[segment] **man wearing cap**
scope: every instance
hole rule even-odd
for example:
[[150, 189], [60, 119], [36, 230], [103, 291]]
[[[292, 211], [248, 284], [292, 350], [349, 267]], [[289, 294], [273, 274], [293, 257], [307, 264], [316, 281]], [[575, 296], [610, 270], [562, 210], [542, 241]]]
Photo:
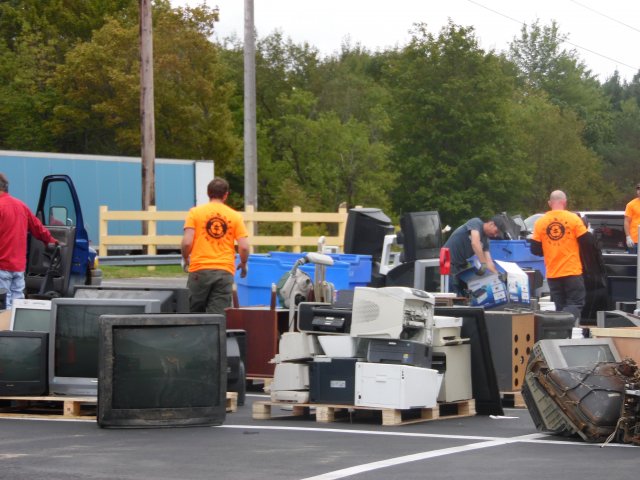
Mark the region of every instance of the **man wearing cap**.
[[573, 314], [578, 325], [582, 308], [585, 303], [585, 288], [583, 276], [583, 269], [580, 254], [581, 244], [588, 240], [587, 229], [581, 218], [574, 213], [566, 210], [567, 200], [566, 194], [559, 189], [551, 193], [548, 203], [551, 210], [536, 221], [530, 245], [530, 249], [533, 254], [544, 257], [547, 281], [549, 286], [551, 299], [554, 303], [557, 311], [567, 311]]
[[626, 242], [629, 253], [637, 253], [638, 235], [638, 227], [640, 224], [640, 182], [636, 186], [636, 197], [626, 205], [624, 217], [624, 228], [626, 236]]
[[450, 283], [449, 290], [462, 295], [462, 290], [457, 275], [468, 267], [468, 259], [475, 254], [482, 265], [478, 273], [483, 274], [487, 269], [494, 273], [498, 273], [489, 251], [489, 238], [500, 238], [507, 230], [505, 221], [501, 216], [496, 216], [486, 222], [479, 218], [472, 218], [453, 232], [444, 245], [444, 247], [449, 249], [451, 261]]

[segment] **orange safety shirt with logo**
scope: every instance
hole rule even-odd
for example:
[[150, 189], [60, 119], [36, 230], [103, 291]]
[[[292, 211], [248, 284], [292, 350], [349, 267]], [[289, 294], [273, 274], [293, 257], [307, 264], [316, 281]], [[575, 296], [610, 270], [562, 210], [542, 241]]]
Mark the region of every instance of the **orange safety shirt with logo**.
[[557, 278], [583, 274], [578, 240], [587, 230], [582, 220], [574, 213], [564, 210], [551, 210], [535, 222], [532, 240], [541, 242], [543, 252], [547, 278]]
[[195, 231], [192, 249], [190, 254], [189, 271], [193, 272], [203, 270], [224, 270], [235, 275], [235, 240], [249, 236], [241, 215], [230, 207], [220, 202], [211, 202], [191, 208], [185, 221], [184, 228], [193, 228]]
[[629, 234], [634, 242], [634, 243], [638, 244], [638, 227], [640, 224], [640, 198], [635, 198], [627, 204], [624, 212], [625, 216], [630, 218], [630, 223]]

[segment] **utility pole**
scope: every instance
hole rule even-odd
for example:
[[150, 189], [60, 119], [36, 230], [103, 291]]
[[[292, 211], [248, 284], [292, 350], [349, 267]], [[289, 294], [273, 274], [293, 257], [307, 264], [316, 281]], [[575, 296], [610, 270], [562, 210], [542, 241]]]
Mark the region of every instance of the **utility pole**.
[[[142, 184], [142, 210], [146, 211], [151, 206], [155, 206], [155, 140], [154, 107], [153, 49], [152, 28], [152, 11], [151, 0], [139, 0], [140, 22], [140, 104], [141, 126], [141, 162], [142, 168], [141, 172]], [[145, 220], [142, 224], [142, 235], [148, 234], [148, 224]]]
[[257, 176], [257, 144], [256, 121], [256, 84], [255, 61], [255, 36], [254, 13], [254, 0], [245, 0], [244, 9], [244, 171], [244, 192], [245, 210], [248, 205], [252, 205], [256, 212], [258, 209]]

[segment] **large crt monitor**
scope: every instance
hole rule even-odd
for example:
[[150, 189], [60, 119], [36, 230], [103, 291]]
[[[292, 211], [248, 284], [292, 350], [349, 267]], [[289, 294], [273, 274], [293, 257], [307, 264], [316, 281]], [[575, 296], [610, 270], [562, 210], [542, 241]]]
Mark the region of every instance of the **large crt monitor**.
[[10, 330], [19, 331], [32, 331], [49, 332], [50, 323], [51, 300], [27, 299], [17, 299], [13, 301], [13, 307], [11, 317]]
[[593, 339], [549, 339], [541, 340], [535, 344], [533, 354], [537, 357], [544, 358], [549, 368], [554, 369], [558, 368], [587, 367], [603, 362], [620, 362], [621, 360], [613, 341], [609, 338], [597, 338]]
[[47, 364], [48, 334], [44, 332], [24, 332], [0, 331], [0, 395], [6, 396], [41, 395], [47, 395]]
[[158, 299], [161, 303], [161, 313], [189, 313], [189, 290], [185, 287], [171, 287], [155, 285], [114, 285], [105, 286], [94, 286], [84, 285], [75, 287], [74, 294], [74, 298], [119, 298], [121, 299], [134, 298]]
[[224, 315], [182, 314], [161, 315], [107, 315], [100, 318], [100, 352], [98, 402], [98, 424], [102, 427], [157, 427], [222, 424], [226, 414], [226, 336]]
[[92, 396], [97, 395], [98, 359], [98, 320], [101, 315], [112, 314], [128, 315], [160, 312], [160, 304], [157, 300], [141, 299], [130, 299], [124, 300], [112, 299], [60, 298], [52, 300], [49, 346], [49, 388], [52, 393], [61, 395]]
[[408, 212], [401, 217], [400, 222], [402, 237], [401, 241], [403, 245], [403, 261], [408, 262], [421, 259], [438, 258], [440, 254], [440, 249], [442, 245], [442, 237], [440, 217], [438, 211]]
[[374, 260], [380, 260], [385, 236], [390, 235], [394, 233], [394, 228], [390, 218], [379, 209], [373, 208], [356, 208], [349, 210], [345, 234], [344, 247], [344, 252], [348, 254], [354, 254], [371, 255]]

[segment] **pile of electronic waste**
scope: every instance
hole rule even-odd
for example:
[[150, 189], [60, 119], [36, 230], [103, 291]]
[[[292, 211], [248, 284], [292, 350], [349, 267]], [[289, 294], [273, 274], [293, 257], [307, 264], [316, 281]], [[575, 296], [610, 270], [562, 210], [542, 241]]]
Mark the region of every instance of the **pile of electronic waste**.
[[[472, 398], [469, 344], [459, 337], [462, 319], [450, 317], [434, 318], [435, 297], [424, 291], [406, 287], [386, 287], [380, 288], [356, 287], [349, 299], [343, 302], [325, 298], [321, 301], [290, 302], [290, 331], [282, 334], [279, 345], [279, 352], [273, 360], [276, 364], [271, 390], [271, 401], [278, 402], [355, 405], [365, 407], [402, 409], [435, 407], [443, 394], [445, 401], [465, 400]], [[448, 359], [453, 377], [446, 381], [442, 349], [446, 347], [457, 349]], [[453, 357], [460, 358], [461, 368], [455, 370]], [[441, 388], [444, 376], [448, 389]]]
[[611, 339], [573, 339], [569, 340], [541, 340], [535, 344], [526, 371], [522, 395], [537, 429], [558, 435], [569, 436], [577, 435], [587, 442], [616, 442], [640, 445], [640, 371], [635, 361], [629, 358], [621, 359]]

